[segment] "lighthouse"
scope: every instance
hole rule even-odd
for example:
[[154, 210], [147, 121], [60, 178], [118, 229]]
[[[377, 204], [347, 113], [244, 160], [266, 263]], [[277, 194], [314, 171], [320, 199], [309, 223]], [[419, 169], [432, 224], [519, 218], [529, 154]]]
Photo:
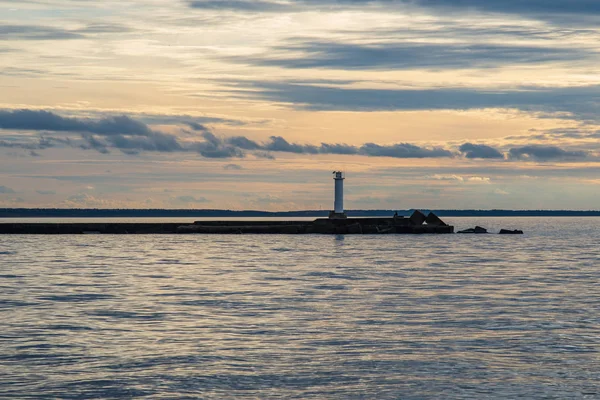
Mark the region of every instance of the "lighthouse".
[[330, 212], [329, 218], [336, 219], [341, 219], [348, 218], [344, 212], [343, 197], [343, 183], [345, 178], [345, 174], [341, 171], [333, 171], [333, 177], [335, 184], [334, 211]]

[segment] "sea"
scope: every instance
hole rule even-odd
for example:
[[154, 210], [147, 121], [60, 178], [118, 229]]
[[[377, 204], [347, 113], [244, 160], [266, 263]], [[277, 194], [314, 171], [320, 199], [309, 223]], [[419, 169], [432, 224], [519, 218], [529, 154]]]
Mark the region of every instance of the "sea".
[[[445, 218], [459, 230], [481, 225], [493, 233], [486, 235], [122, 235], [0, 235], [0, 399], [568, 399], [600, 399], [600, 218], [549, 218]], [[497, 235], [501, 228], [525, 230], [525, 235]]]

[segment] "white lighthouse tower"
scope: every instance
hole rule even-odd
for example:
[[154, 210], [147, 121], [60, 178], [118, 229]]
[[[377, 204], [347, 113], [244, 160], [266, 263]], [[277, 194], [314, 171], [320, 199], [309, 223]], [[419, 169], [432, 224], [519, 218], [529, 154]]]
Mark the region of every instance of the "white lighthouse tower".
[[343, 184], [345, 177], [344, 172], [340, 171], [333, 171], [334, 178], [335, 184], [334, 210], [334, 211], [330, 213], [329, 218], [339, 219], [348, 218], [344, 212], [343, 197]]

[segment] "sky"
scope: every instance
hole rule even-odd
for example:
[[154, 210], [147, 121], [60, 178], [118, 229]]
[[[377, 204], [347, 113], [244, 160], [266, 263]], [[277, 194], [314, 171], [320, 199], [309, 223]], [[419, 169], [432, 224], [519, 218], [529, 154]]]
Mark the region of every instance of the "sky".
[[600, 209], [600, 2], [593, 0], [104, 0], [0, 0], [0, 207], [105, 208], [162, 208], [288, 210], [333, 209], [333, 170], [345, 170], [346, 209]]

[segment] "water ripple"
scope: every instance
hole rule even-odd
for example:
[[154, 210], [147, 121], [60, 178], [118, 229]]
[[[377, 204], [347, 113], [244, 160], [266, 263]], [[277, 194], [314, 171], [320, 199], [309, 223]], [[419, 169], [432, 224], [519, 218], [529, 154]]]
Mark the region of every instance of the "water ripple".
[[519, 227], [528, 233], [522, 237], [496, 236], [272, 236], [268, 235], [216, 236], [193, 235], [187, 236], [0, 236], [0, 398], [54, 398], [75, 399], [134, 398], [437, 399], [585, 399], [600, 398], [600, 278], [599, 219], [495, 219], [458, 219], [452, 221], [459, 229], [481, 224], [493, 231], [503, 227]]

